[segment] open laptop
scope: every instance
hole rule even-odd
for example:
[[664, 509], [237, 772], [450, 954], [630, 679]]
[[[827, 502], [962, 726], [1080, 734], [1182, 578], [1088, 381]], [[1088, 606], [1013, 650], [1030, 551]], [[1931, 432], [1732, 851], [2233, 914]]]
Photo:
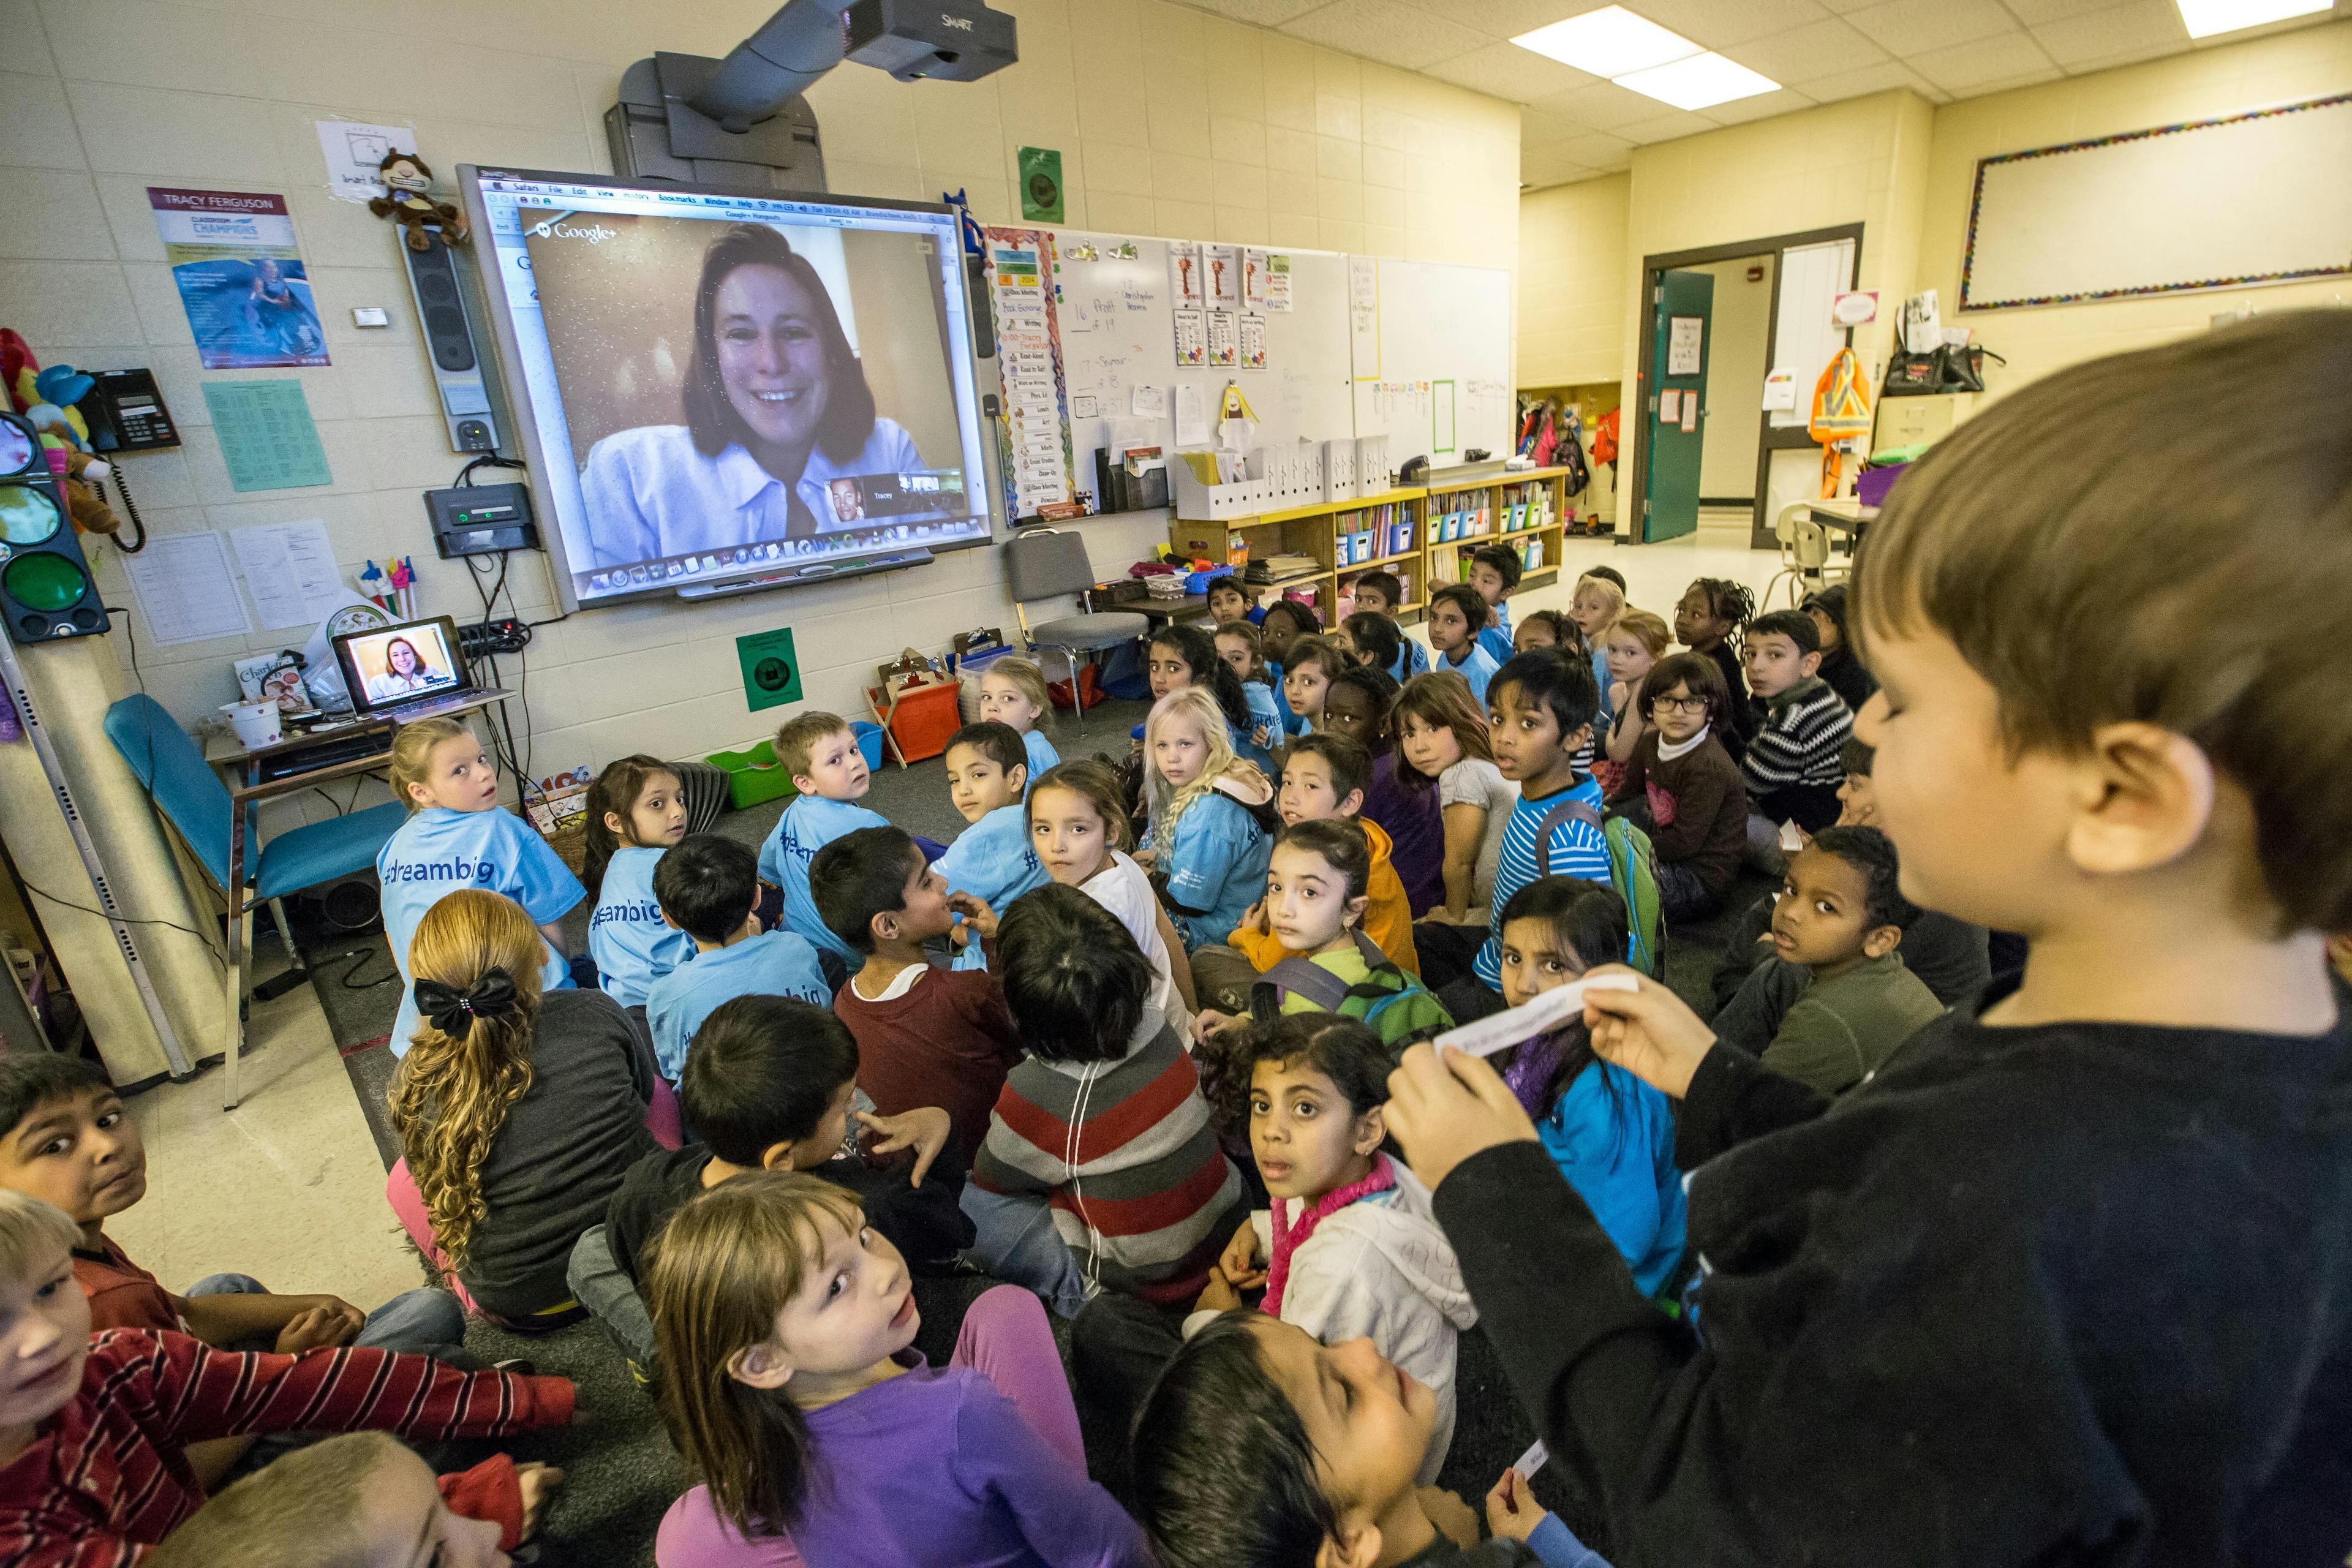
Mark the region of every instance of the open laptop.
[[477, 689], [450, 617], [443, 616], [334, 636], [330, 639], [357, 718], [411, 718], [446, 700], [468, 697]]

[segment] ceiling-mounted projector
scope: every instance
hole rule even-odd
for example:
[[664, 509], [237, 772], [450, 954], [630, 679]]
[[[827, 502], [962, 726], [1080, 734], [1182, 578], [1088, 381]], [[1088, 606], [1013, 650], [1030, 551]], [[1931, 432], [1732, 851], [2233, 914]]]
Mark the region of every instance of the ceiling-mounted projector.
[[803, 94], [845, 58], [887, 71], [898, 80], [971, 81], [1018, 61], [1016, 22], [979, 0], [857, 0], [845, 7], [836, 0], [790, 0], [722, 59], [663, 52], [629, 67], [605, 123], [616, 175], [761, 189], [822, 191], [827, 188], [816, 121]]
[[979, 0], [856, 0], [843, 12], [845, 58], [882, 69], [899, 80], [923, 79], [965, 81], [980, 79], [1017, 61], [1016, 26], [1013, 16], [992, 11]]

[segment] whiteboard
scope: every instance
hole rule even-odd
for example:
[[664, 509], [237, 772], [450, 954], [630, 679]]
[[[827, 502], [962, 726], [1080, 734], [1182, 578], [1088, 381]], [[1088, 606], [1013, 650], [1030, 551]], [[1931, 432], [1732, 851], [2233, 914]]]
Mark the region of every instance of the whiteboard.
[[1414, 456], [1426, 456], [1439, 468], [1465, 460], [1462, 454], [1474, 447], [1485, 447], [1496, 460], [1509, 455], [1514, 416], [1512, 277], [1508, 270], [1354, 256], [1350, 327], [1355, 433], [1388, 435], [1388, 463], [1393, 471]]
[[2231, 116], [1987, 158], [1979, 162], [1962, 278], [1960, 310], [1990, 310], [2281, 282], [2352, 272], [2352, 93]]
[[[1229, 383], [1238, 385], [1259, 422], [1254, 446], [1347, 438], [1354, 434], [1344, 292], [1345, 258], [1337, 252], [1273, 249], [1289, 267], [1291, 309], [1259, 311], [1265, 326], [1265, 367], [1178, 364], [1168, 239], [1057, 227], [1056, 310], [1076, 485], [1085, 490], [1095, 488], [1094, 452], [1116, 438], [1121, 447], [1158, 444], [1169, 452], [1177, 449], [1178, 386], [1195, 385], [1213, 426], [1218, 398]], [[1160, 395], [1164, 414], [1138, 414], [1137, 388]]]

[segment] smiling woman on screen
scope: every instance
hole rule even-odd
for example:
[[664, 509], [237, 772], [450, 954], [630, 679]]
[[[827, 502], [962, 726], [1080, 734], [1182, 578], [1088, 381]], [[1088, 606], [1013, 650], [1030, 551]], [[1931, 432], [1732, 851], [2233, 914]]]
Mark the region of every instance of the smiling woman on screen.
[[435, 669], [406, 637], [395, 637], [384, 647], [385, 671], [368, 679], [366, 687], [369, 700], [375, 702], [391, 700], [401, 697], [425, 692], [451, 683], [451, 676]]
[[626, 564], [692, 552], [811, 537], [841, 526], [831, 487], [836, 478], [914, 472], [925, 466], [912, 437], [896, 422], [877, 416], [872, 393], [816, 268], [775, 228], [742, 223], [726, 228], [707, 251], [696, 295], [694, 353], [681, 389], [686, 425], [637, 426], [605, 437], [591, 449], [582, 478], [595, 560], [599, 565]]

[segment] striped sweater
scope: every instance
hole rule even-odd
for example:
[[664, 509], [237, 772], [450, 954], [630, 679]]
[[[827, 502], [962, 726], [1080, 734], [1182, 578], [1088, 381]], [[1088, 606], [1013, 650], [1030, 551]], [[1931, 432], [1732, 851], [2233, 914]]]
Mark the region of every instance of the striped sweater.
[[1852, 731], [1852, 713], [1832, 688], [1817, 677], [1809, 677], [1767, 701], [1762, 725], [1748, 742], [1742, 767], [1751, 794], [1759, 797], [1790, 786], [1835, 787], [1843, 781], [1839, 753]]
[[1543, 874], [1611, 883], [1612, 872], [1603, 832], [1583, 822], [1562, 817], [1545, 831], [1545, 824], [1556, 809], [1571, 800], [1601, 812], [1603, 794], [1597, 779], [1579, 773], [1570, 787], [1534, 800], [1523, 796], [1514, 806], [1506, 825], [1491, 891], [1489, 932], [1474, 963], [1478, 981], [1493, 991], [1501, 991], [1501, 933], [1504, 910], [1516, 892]]
[[0, 1563], [14, 1568], [127, 1568], [198, 1509], [206, 1495], [184, 1454], [188, 1443], [252, 1432], [383, 1430], [424, 1440], [494, 1436], [566, 1424], [572, 1418], [573, 1389], [566, 1379], [465, 1372], [426, 1357], [363, 1348], [314, 1351], [297, 1356], [226, 1352], [179, 1333], [114, 1329], [95, 1337], [83, 1366], [79, 1394], [40, 1425], [31, 1444], [0, 1470]]
[[1239, 1176], [1218, 1145], [1193, 1063], [1178, 1034], [1162, 1023], [1119, 1062], [1052, 1063], [1032, 1057], [1011, 1069], [971, 1175], [974, 1185], [998, 1195], [1043, 1197], [1083, 1275], [1104, 1288], [1162, 1303], [1190, 1300], [1203, 1287], [1209, 1268], [1249, 1211]]

